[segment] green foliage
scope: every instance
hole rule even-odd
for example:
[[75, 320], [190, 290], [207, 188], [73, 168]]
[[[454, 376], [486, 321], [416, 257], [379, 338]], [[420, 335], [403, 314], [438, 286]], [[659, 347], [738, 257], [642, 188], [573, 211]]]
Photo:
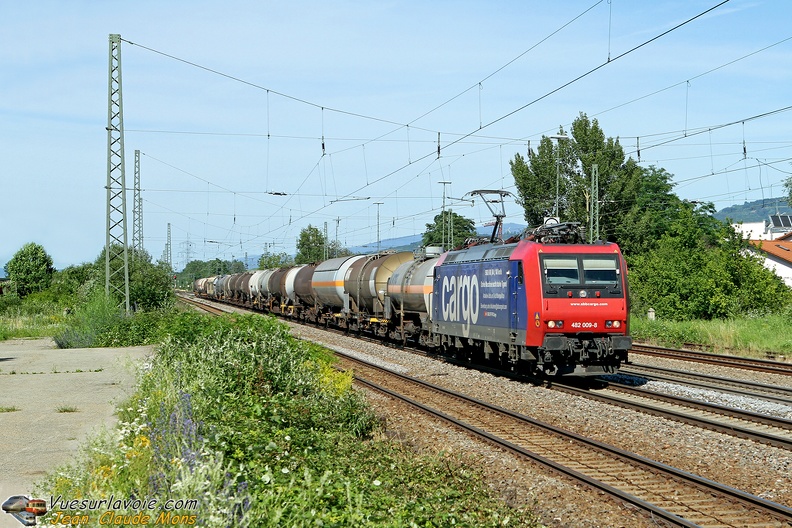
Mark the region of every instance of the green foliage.
[[792, 177], [788, 177], [784, 182], [784, 187], [788, 194], [787, 195], [787, 202], [792, 208]]
[[724, 208], [714, 214], [715, 218], [733, 223], [743, 222], [747, 223], [767, 221], [770, 215], [777, 214], [792, 214], [792, 209], [791, 205], [788, 201], [788, 197], [785, 195], [777, 197], [761, 199], [730, 206]]
[[194, 281], [200, 278], [210, 277], [218, 275], [226, 275], [236, 273], [240, 273], [246, 271], [245, 266], [241, 261], [237, 260], [228, 261], [215, 258], [215, 259], [208, 261], [195, 260], [188, 263], [182, 272], [178, 273], [176, 281], [177, 287], [184, 289], [191, 289]]
[[164, 262], [152, 263], [147, 253], [133, 254], [129, 267], [130, 275], [130, 304], [137, 310], [147, 310], [160, 309], [172, 304], [175, 300], [173, 289], [172, 269]]
[[90, 263], [84, 263], [77, 266], [70, 266], [60, 271], [55, 272], [49, 291], [58, 301], [58, 303], [66, 307], [73, 308], [80, 302], [87, 300], [92, 290], [97, 287], [100, 282], [103, 286], [103, 277], [100, 281], [99, 273], [95, 265]]
[[[168, 265], [163, 262], [153, 264], [147, 252], [129, 250], [127, 259], [128, 263], [130, 307], [134, 310], [150, 310], [162, 308], [174, 302], [172, 271]], [[94, 281], [92, 289], [103, 288], [105, 281], [106, 260], [104, 248], [93, 264], [93, 276], [99, 279]], [[119, 290], [123, 292], [123, 278], [119, 276], [114, 279]]]
[[273, 253], [266, 252], [259, 257], [258, 265], [258, 269], [264, 270], [267, 269], [273, 269], [291, 266], [294, 264], [294, 259], [290, 256], [283, 252], [275, 254]]
[[321, 231], [317, 228], [309, 224], [308, 227], [301, 230], [296, 244], [297, 254], [294, 260], [295, 264], [308, 264], [323, 261], [324, 249], [327, 241]]
[[82, 304], [71, 314], [66, 327], [55, 335], [54, 339], [59, 348], [81, 348], [97, 346], [100, 336], [122, 321], [124, 317], [123, 311], [119, 309], [115, 301], [105, 296], [104, 292], [96, 291], [91, 295], [88, 301]]
[[631, 333], [635, 339], [658, 345], [680, 347], [687, 343], [703, 345], [711, 352], [762, 358], [766, 358], [770, 354], [792, 355], [792, 334], [778, 331], [779, 328], [789, 328], [792, 324], [792, 305], [774, 314], [752, 315], [726, 319], [710, 320], [675, 321], [664, 319], [649, 320], [642, 314], [631, 318]]
[[162, 337], [162, 329], [165, 320], [176, 318], [175, 313], [168, 309], [164, 309], [145, 312], [141, 311], [135, 312], [130, 316], [121, 318], [114, 324], [97, 335], [93, 345], [97, 347], [116, 347], [135, 346], [158, 343]]
[[[545, 217], [551, 216], [555, 208], [556, 184], [558, 182], [560, 193], [561, 185], [560, 170], [558, 156], [561, 156], [557, 151], [553, 153], [553, 144], [551, 138], [543, 137], [538, 148], [538, 154], [534, 155], [530, 150], [528, 154], [528, 161], [518, 153], [510, 162], [511, 170], [519, 196], [519, 203], [524, 207], [524, 217], [529, 226], [537, 226], [543, 223]], [[566, 188], [566, 179], [562, 188]]]
[[634, 312], [645, 313], [652, 307], [661, 319], [681, 320], [726, 318], [748, 313], [770, 313], [792, 303], [792, 291], [775, 275], [763, 267], [759, 259], [746, 251], [747, 244], [727, 225], [714, 220], [708, 207], [696, 209], [689, 205], [681, 210], [678, 218], [660, 239], [655, 249], [630, 259], [631, 270], [629, 274]]
[[121, 423], [118, 432], [96, 438], [76, 464], [58, 470], [44, 483], [42, 494], [69, 497], [115, 496], [198, 498], [201, 502], [196, 513], [198, 524], [208, 526], [451, 526], [537, 526], [530, 513], [510, 509], [493, 497], [481, 474], [446, 456], [418, 457], [406, 446], [372, 439], [380, 424], [361, 396], [352, 389], [352, 374], [336, 372], [327, 362], [329, 351], [291, 338], [287, 327], [273, 319], [257, 316], [211, 318], [191, 311], [161, 319], [162, 328], [174, 334], [166, 338], [142, 375], [137, 393], [119, 411]]
[[680, 213], [683, 203], [673, 192], [672, 175], [663, 169], [652, 166], [645, 168], [639, 167], [629, 159], [623, 177], [616, 180], [611, 184], [611, 195], [614, 201], [614, 215], [618, 217], [618, 222], [608, 222], [607, 238], [616, 239], [625, 255], [635, 255], [644, 253], [654, 248], [663, 234], [667, 232]]
[[446, 248], [453, 248], [462, 245], [466, 239], [477, 236], [474, 221], [464, 217], [452, 211], [445, 211], [445, 228], [443, 220], [443, 213], [436, 215], [432, 224], [426, 224], [426, 231], [423, 235], [422, 241], [422, 245], [427, 246], [435, 245], [440, 246], [445, 239]]
[[41, 291], [49, 287], [54, 271], [52, 259], [41, 245], [31, 242], [23, 246], [4, 266], [5, 271], [9, 279], [15, 284], [17, 293], [21, 298], [35, 291]]
[[13, 293], [7, 293], [0, 296], [0, 315], [4, 315], [19, 311], [22, 306], [22, 299], [17, 295]]

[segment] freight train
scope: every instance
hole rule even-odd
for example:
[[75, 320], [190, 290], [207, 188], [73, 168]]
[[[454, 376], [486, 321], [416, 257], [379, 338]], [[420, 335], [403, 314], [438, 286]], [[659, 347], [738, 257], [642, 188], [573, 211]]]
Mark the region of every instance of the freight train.
[[411, 343], [431, 352], [473, 362], [493, 364], [518, 373], [551, 376], [591, 376], [618, 371], [633, 343], [629, 334], [629, 298], [626, 264], [617, 244], [606, 242], [582, 244], [578, 224], [565, 223], [542, 226], [523, 236], [507, 240], [473, 240], [460, 249], [444, 252], [432, 247], [416, 252], [389, 252], [333, 258], [319, 263], [196, 279], [193, 286], [195, 295], [290, 318], [297, 321], [361, 333], [403, 344]]

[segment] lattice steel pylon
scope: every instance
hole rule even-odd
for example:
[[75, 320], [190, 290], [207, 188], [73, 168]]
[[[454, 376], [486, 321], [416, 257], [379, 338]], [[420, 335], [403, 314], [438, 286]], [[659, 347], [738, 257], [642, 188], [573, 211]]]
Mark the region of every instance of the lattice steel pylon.
[[127, 236], [127, 219], [125, 173], [121, 61], [121, 38], [119, 34], [109, 34], [108, 118], [107, 127], [107, 213], [105, 254], [106, 258], [106, 280], [105, 287], [106, 295], [120, 298], [119, 307], [124, 306], [126, 313], [130, 312], [129, 276]]
[[166, 245], [163, 254], [163, 261], [169, 266], [169, 270], [173, 272], [172, 254], [171, 231], [171, 223], [167, 223], [167, 234]]
[[133, 250], [139, 254], [143, 251], [142, 209], [142, 201], [140, 179], [140, 151], [135, 149], [134, 176], [133, 205], [133, 223], [132, 246]]

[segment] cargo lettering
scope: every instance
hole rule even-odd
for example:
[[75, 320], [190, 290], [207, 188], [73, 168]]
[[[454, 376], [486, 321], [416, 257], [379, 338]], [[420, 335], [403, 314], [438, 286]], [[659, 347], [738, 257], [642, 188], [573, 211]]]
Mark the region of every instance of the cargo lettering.
[[462, 275], [458, 276], [443, 276], [441, 295], [442, 317], [444, 321], [463, 323], [463, 335], [468, 337], [470, 325], [477, 323], [479, 312], [479, 283], [476, 275]]

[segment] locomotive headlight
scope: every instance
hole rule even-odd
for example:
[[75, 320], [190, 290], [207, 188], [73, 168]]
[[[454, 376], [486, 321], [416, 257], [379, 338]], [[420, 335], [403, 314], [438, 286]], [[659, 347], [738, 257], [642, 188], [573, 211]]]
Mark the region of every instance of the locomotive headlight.
[[621, 327], [621, 321], [617, 320], [613, 321], [613, 327], [618, 329], [619, 328]]
[[563, 328], [563, 320], [552, 320], [547, 322], [547, 326], [552, 329], [557, 328]]
[[550, 329], [555, 328], [555, 325], [556, 327], [555, 321], [550, 321], [549, 320], [547, 324]]

